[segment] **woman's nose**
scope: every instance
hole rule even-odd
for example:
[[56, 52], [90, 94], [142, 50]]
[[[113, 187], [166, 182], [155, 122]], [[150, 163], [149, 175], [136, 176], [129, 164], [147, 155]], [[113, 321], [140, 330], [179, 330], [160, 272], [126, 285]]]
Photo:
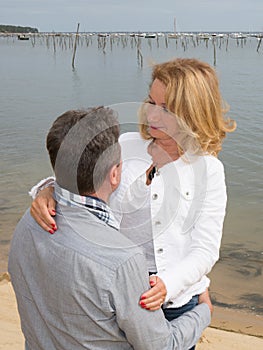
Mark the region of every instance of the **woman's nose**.
[[161, 108], [159, 106], [155, 105], [149, 105], [147, 109], [147, 118], [148, 122], [155, 122], [160, 120], [161, 112]]

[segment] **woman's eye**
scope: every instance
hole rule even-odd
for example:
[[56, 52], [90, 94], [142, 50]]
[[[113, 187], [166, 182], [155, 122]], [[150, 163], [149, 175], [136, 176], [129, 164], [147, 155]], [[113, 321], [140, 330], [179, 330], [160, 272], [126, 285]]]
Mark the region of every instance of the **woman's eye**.
[[154, 102], [150, 100], [146, 101], [146, 103], [148, 103], [152, 105], [156, 105], [155, 102]]
[[164, 105], [156, 105], [156, 103], [154, 101], [150, 100], [146, 100], [145, 103], [148, 104], [158, 107], [160, 111], [163, 110], [165, 112], [169, 112], [166, 106]]

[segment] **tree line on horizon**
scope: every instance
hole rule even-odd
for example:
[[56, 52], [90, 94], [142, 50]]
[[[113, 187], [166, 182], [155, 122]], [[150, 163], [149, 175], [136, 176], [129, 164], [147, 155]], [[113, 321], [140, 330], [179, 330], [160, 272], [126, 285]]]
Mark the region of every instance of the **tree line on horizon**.
[[1, 25], [0, 23], [0, 32], [5, 33], [38, 33], [38, 30], [39, 29], [26, 26], [27, 27], [22, 26], [6, 25]]

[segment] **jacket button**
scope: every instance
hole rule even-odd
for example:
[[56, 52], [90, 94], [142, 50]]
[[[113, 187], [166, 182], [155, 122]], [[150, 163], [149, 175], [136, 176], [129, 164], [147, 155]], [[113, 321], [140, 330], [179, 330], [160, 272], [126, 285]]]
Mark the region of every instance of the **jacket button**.
[[156, 221], [155, 224], [156, 225], [161, 225], [161, 222], [160, 221]]
[[157, 251], [157, 253], [161, 254], [162, 252], [163, 254], [163, 248], [159, 248]]
[[156, 194], [153, 194], [152, 199], [155, 200], [158, 198], [158, 194], [154, 193]]

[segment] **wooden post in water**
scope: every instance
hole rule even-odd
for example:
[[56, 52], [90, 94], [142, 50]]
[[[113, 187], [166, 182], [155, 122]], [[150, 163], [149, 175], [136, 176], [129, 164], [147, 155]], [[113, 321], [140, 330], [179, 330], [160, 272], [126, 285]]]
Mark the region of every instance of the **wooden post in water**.
[[168, 37], [169, 36], [165, 35], [165, 45], [167, 49], [168, 47]]
[[229, 36], [227, 36], [226, 49], [227, 52], [228, 50], [228, 46], [229, 40]]
[[34, 32], [33, 37], [31, 37], [31, 42], [33, 47], [35, 47], [36, 39], [36, 35]]
[[79, 29], [80, 23], [78, 23], [77, 28], [77, 30], [75, 38], [73, 53], [72, 62], [72, 68], [75, 69], [75, 65], [74, 64], [76, 51], [77, 45], [77, 41]]
[[143, 56], [141, 52], [141, 38], [138, 38], [137, 47], [137, 59], [138, 63], [142, 69], [143, 66]]
[[258, 52], [262, 41], [262, 37], [260, 37], [257, 48], [257, 52]]
[[53, 45], [54, 53], [56, 53], [56, 40], [55, 33], [53, 33], [52, 37], [53, 41]]
[[215, 38], [213, 38], [212, 41], [213, 41], [214, 55], [214, 66], [216, 66], [216, 47]]

